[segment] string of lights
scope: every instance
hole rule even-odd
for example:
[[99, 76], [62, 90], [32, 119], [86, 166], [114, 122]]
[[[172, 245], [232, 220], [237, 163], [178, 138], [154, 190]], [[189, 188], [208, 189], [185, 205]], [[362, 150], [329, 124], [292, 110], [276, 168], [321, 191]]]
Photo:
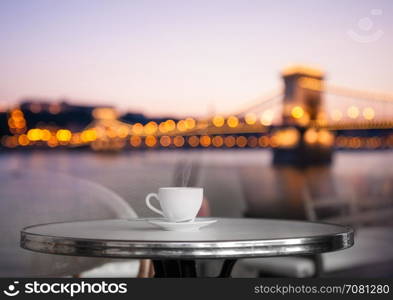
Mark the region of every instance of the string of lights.
[[[8, 148], [42, 146], [53, 148], [60, 146], [67, 147], [89, 146], [94, 150], [119, 150], [126, 147], [137, 148], [143, 147], [152, 148], [159, 147], [163, 148], [202, 147], [225, 148], [240, 147], [291, 147], [299, 142], [300, 137], [290, 127], [283, 130], [271, 130], [280, 124], [282, 114], [289, 116], [294, 126], [309, 128], [303, 138], [308, 144], [334, 145], [340, 148], [357, 148], [352, 145], [367, 148], [369, 144], [381, 147], [392, 147], [391, 136], [383, 137], [371, 137], [377, 139], [373, 142], [368, 142], [362, 138], [353, 142], [347, 142], [343, 136], [335, 140], [330, 131], [351, 130], [386, 129], [393, 128], [393, 96], [383, 94], [352, 90], [347, 88], [332, 86], [325, 87], [321, 84], [321, 80], [300, 77], [300, 88], [315, 90], [324, 90], [325, 108], [315, 119], [311, 119], [308, 111], [300, 104], [283, 104], [283, 97], [282, 92], [273, 92], [244, 109], [230, 115], [222, 115], [218, 114], [204, 119], [197, 119], [190, 117], [179, 120], [168, 119], [161, 122], [149, 121], [145, 123], [139, 122], [129, 124], [118, 120], [118, 114], [114, 108], [97, 108], [92, 111], [94, 121], [81, 132], [73, 132], [69, 129], [56, 127], [28, 128], [24, 112], [21, 108], [17, 107], [10, 109], [8, 115], [8, 128], [11, 135], [4, 135], [1, 141], [2, 145]], [[60, 106], [52, 103], [48, 109], [51, 114], [58, 114], [61, 110]], [[42, 109], [39, 103], [32, 103], [29, 108], [32, 113], [39, 113]], [[377, 109], [380, 102], [384, 102], [382, 109]], [[331, 98], [331, 94], [340, 99]], [[339, 107], [333, 104], [339, 102]]]

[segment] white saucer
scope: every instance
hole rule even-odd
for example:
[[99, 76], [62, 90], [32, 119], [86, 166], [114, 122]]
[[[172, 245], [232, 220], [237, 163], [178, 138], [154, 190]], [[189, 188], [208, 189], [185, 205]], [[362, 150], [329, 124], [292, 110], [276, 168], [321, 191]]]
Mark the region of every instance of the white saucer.
[[149, 223], [168, 231], [196, 231], [203, 227], [210, 225], [218, 221], [216, 219], [206, 218], [198, 218], [191, 222], [170, 222], [164, 219], [155, 219], [147, 220]]

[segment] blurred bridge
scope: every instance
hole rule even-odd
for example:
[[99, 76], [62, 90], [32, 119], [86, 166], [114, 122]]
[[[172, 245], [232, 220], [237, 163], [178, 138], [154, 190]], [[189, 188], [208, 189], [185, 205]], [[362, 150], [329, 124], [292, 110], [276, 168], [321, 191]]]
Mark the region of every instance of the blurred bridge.
[[12, 147], [23, 146], [46, 145], [50, 147], [64, 146], [77, 147], [89, 145], [93, 150], [119, 150], [125, 148], [193, 148], [200, 147], [227, 148], [262, 147], [290, 149], [304, 143], [321, 148], [380, 149], [393, 148], [393, 95], [355, 90], [349, 88], [329, 85], [325, 84], [325, 74], [320, 70], [302, 66], [293, 66], [285, 69], [281, 74], [285, 85], [257, 99], [241, 103], [240, 108], [229, 114], [216, 114], [197, 119], [191, 117], [178, 120], [170, 119], [159, 122], [151, 121], [131, 124], [120, 121], [115, 108], [100, 107], [93, 110], [94, 121], [81, 132], [73, 132], [69, 129], [27, 128], [22, 110], [16, 109], [10, 112], [8, 123], [13, 136], [5, 137], [3, 145]]
[[[153, 121], [143, 124], [120, 124], [114, 117], [111, 122], [105, 115], [110, 113], [100, 108], [103, 117], [99, 118], [89, 127], [97, 130], [97, 139], [92, 145], [97, 149], [106, 148], [118, 130], [123, 138], [129, 138], [130, 147], [182, 147], [186, 146], [193, 147], [290, 147], [297, 143], [299, 138], [292, 127], [309, 129], [302, 137], [311, 144], [318, 143], [329, 147], [336, 141], [339, 147], [351, 146], [358, 148], [366, 147], [377, 148], [382, 145], [393, 147], [393, 138], [391, 134], [393, 126], [393, 96], [374, 92], [360, 91], [338, 86], [326, 85], [322, 71], [302, 66], [296, 66], [285, 69], [282, 74], [285, 83], [283, 87], [273, 91], [264, 96], [244, 104], [237, 110], [229, 114], [217, 114], [201, 119], [187, 118], [180, 120], [167, 120], [158, 124]], [[330, 132], [350, 131], [355, 130], [379, 130], [376, 137], [368, 137], [364, 141], [357, 137], [345, 141], [346, 137], [335, 139]], [[381, 141], [380, 130], [389, 132], [385, 140]], [[125, 144], [117, 142], [115, 147]], [[284, 126], [286, 130], [277, 130]]]

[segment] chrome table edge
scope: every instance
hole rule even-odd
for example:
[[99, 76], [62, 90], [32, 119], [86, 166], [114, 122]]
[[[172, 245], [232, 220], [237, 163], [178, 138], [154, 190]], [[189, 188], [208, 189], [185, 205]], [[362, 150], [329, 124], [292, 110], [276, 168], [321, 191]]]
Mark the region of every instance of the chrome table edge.
[[336, 234], [311, 237], [305, 237], [282, 239], [227, 241], [189, 241], [185, 242], [177, 241], [164, 241], [166, 242], [148, 241], [105, 240], [63, 237], [59, 237], [35, 234], [25, 231], [35, 226], [31, 226], [24, 228], [21, 232], [21, 247], [25, 249], [43, 253], [76, 256], [118, 258], [187, 259], [254, 258], [258, 257], [281, 256], [322, 253], [349, 248], [354, 244], [354, 233], [353, 229], [347, 226], [341, 226], [343, 231]]

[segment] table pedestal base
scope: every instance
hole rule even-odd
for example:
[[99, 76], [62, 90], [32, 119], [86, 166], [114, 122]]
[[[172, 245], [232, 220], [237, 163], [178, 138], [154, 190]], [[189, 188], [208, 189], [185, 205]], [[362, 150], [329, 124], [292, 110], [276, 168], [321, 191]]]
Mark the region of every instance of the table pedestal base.
[[[196, 269], [196, 264], [195, 260], [153, 260], [154, 267], [155, 271], [155, 278], [194, 278], [198, 277]], [[236, 262], [236, 259], [225, 259], [220, 273], [217, 277], [220, 278], [226, 278], [230, 277], [233, 268]]]

